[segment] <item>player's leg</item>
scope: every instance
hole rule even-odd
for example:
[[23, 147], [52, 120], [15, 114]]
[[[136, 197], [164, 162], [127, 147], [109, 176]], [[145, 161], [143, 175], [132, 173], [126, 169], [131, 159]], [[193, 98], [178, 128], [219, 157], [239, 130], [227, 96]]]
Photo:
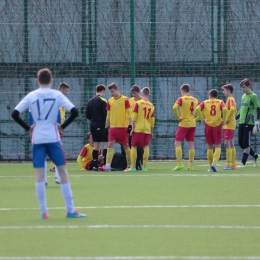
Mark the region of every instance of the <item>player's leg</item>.
[[106, 163], [103, 167], [99, 167], [99, 170], [104, 171], [111, 171], [111, 163], [113, 158], [114, 152], [114, 147], [116, 140], [117, 129], [115, 128], [111, 128], [109, 129], [108, 138], [107, 152], [106, 157]]
[[220, 158], [221, 151], [222, 131], [222, 126], [216, 126], [218, 127], [213, 127], [213, 139], [215, 146], [215, 150], [213, 154], [213, 162], [211, 166], [211, 169], [215, 172], [217, 172], [217, 164]]
[[138, 146], [137, 149], [137, 154], [136, 165], [136, 169], [138, 170], [142, 170], [143, 158], [144, 151], [143, 147]]
[[147, 172], [147, 165], [149, 157], [149, 146], [145, 146], [144, 148], [143, 159], [143, 165], [142, 172]]
[[172, 170], [175, 171], [180, 170], [184, 168], [184, 166], [182, 160], [182, 149], [181, 144], [182, 146], [182, 141], [178, 141], [176, 139], [174, 144], [175, 150], [175, 154], [177, 162], [177, 166]]
[[207, 171], [212, 171], [211, 168], [211, 166], [213, 162], [213, 145], [209, 144], [207, 144], [207, 158], [209, 165], [209, 170]]
[[226, 159], [227, 163], [225, 168], [223, 169], [226, 170], [232, 170], [232, 141], [234, 137], [233, 134], [234, 131], [229, 129], [224, 129], [223, 132], [224, 143], [226, 150]]
[[[232, 155], [231, 140], [224, 140], [224, 144], [226, 149], [226, 161], [227, 163], [225, 168], [223, 169], [226, 170], [232, 170], [231, 166], [232, 164]], [[225, 139], [225, 135], [224, 133], [224, 137]]]
[[179, 126], [176, 133], [175, 141], [174, 145], [175, 149], [175, 154], [177, 162], [177, 166], [173, 169], [171, 170], [175, 171], [183, 169], [184, 167], [182, 160], [182, 143], [186, 136], [186, 129], [182, 127]]
[[188, 142], [189, 156], [189, 163], [187, 169], [188, 170], [193, 170], [193, 165], [195, 156], [194, 141], [190, 141]]
[[131, 159], [131, 167], [126, 171], [130, 171], [135, 172], [136, 170], [137, 151], [137, 149], [138, 146], [143, 146], [146, 136], [144, 133], [139, 133], [133, 132], [133, 134], [131, 138]]
[[107, 150], [108, 146], [108, 142], [106, 142], [108, 141], [104, 142], [104, 147], [102, 153], [103, 157], [103, 161], [104, 165], [106, 164]]
[[[243, 167], [241, 168], [245, 167], [246, 163], [248, 159], [249, 155], [251, 148], [250, 150], [250, 145], [251, 137], [253, 126], [244, 124], [243, 126], [244, 128], [243, 130], [242, 145], [244, 148], [242, 158], [241, 164], [242, 162], [242, 164], [238, 166], [239, 168]], [[252, 153], [254, 152], [252, 149]]]
[[[129, 147], [128, 143], [126, 143], [122, 144], [122, 145], [126, 155], [127, 167], [125, 170], [126, 171], [131, 168], [131, 149]], [[135, 168], [135, 165], [137, 154], [136, 152], [135, 154], [134, 167], [132, 168]]]
[[189, 130], [186, 136], [186, 139], [188, 143], [189, 155], [189, 162], [187, 170], [193, 170], [193, 164], [195, 156], [194, 141], [196, 128], [194, 127], [190, 128], [189, 129]]
[[60, 177], [60, 187], [64, 200], [66, 206], [66, 210], [67, 214], [66, 217], [71, 218], [77, 218], [86, 217], [86, 215], [78, 213], [74, 208], [74, 204], [72, 192], [69, 180], [68, 173], [66, 167], [66, 161], [62, 146], [60, 142], [56, 142], [58, 143], [54, 143], [48, 144], [47, 148], [47, 152], [49, 156], [53, 161], [58, 169], [58, 170]]
[[96, 122], [92, 122], [90, 128], [94, 144], [94, 148], [92, 153], [93, 163], [93, 169], [94, 171], [98, 171], [98, 155], [100, 147], [100, 143], [105, 131], [104, 125], [100, 125], [100, 123]]
[[131, 167], [125, 171], [132, 172], [136, 172], [136, 166], [135, 164], [137, 156], [137, 147], [132, 145], [131, 150]]
[[130, 150], [128, 142], [129, 142], [129, 134], [127, 132], [127, 128], [117, 128], [116, 135], [116, 141], [120, 144], [122, 145], [126, 155], [127, 167], [125, 170], [126, 172], [130, 167], [131, 169], [131, 150]]
[[94, 148], [92, 154], [93, 161], [91, 162], [93, 162], [93, 166], [92, 170], [94, 171], [98, 171], [98, 155], [100, 147], [100, 142], [95, 142], [94, 140]]
[[46, 149], [45, 145], [41, 144], [34, 144], [32, 148], [33, 158], [33, 165], [36, 171], [36, 182], [35, 186], [36, 190], [36, 194], [39, 206], [41, 211], [41, 215], [40, 218], [45, 219], [49, 218], [48, 217], [48, 211], [46, 203], [46, 193], [44, 177], [44, 169], [46, 154]]
[[205, 141], [207, 144], [207, 158], [209, 165], [209, 170], [207, 171], [212, 171], [211, 166], [213, 162], [213, 148], [214, 144], [213, 135], [213, 127], [206, 125], [205, 124], [205, 129], [204, 133], [205, 137]]

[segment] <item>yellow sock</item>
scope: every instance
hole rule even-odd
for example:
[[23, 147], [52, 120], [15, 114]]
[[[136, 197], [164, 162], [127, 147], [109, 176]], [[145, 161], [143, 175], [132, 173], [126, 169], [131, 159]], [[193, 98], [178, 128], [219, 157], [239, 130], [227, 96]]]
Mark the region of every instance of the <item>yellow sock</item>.
[[221, 150], [221, 148], [215, 148], [215, 151], [213, 157], [213, 163], [216, 164], [217, 164], [218, 160], [219, 161]]
[[195, 155], [195, 150], [193, 149], [189, 149], [189, 164], [192, 165], [194, 161]]
[[107, 151], [106, 160], [106, 164], [112, 165], [111, 164], [113, 157], [114, 152], [114, 148], [108, 148]]
[[149, 156], [149, 147], [145, 147], [144, 149], [143, 158], [143, 168], [147, 169], [145, 168], [147, 168], [147, 164]]
[[234, 147], [230, 149], [232, 149], [231, 162], [233, 167], [234, 165], [235, 167], [236, 155], [236, 148]]
[[136, 168], [136, 164], [135, 166], [136, 163], [137, 155], [137, 148], [136, 147], [132, 147], [131, 150], [131, 168]]
[[231, 166], [232, 156], [232, 149], [230, 148], [226, 148], [226, 154], [227, 166]]
[[[128, 147], [129, 148], [125, 149], [127, 164], [127, 166], [130, 166], [131, 164], [131, 149]], [[136, 161], [135, 159], [134, 163]]]
[[55, 167], [54, 163], [51, 161], [50, 163], [50, 167], [51, 169]]
[[210, 167], [213, 161], [213, 149], [207, 149], [207, 157]]
[[179, 146], [175, 148], [175, 151], [177, 162], [178, 165], [182, 165], [182, 148]]

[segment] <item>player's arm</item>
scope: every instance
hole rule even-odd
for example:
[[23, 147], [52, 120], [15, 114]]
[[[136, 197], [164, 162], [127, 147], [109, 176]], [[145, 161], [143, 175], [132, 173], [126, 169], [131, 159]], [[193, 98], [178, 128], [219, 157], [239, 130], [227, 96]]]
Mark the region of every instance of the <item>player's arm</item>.
[[108, 101], [106, 106], [107, 114], [106, 118], [105, 129], [108, 129], [110, 125], [110, 105], [109, 101]]
[[89, 120], [91, 120], [91, 113], [90, 106], [90, 102], [88, 102], [86, 110], [86, 118]]
[[107, 101], [106, 100], [102, 98], [102, 110], [104, 118], [108, 117], [107, 116], [107, 108], [106, 110], [107, 105]]
[[132, 115], [132, 122], [131, 124], [132, 128], [129, 134], [132, 135], [134, 131], [136, 123], [136, 122], [138, 115], [138, 111], [139, 107], [138, 103], [136, 103], [133, 110]]
[[21, 119], [20, 114], [20, 112], [18, 110], [14, 109], [11, 116], [12, 116], [13, 119], [22, 127], [27, 131], [29, 131], [31, 128], [25, 121]]
[[179, 97], [173, 106], [172, 109], [175, 116], [178, 121], [181, 121], [181, 118], [178, 112], [179, 105], [180, 107], [182, 104], [182, 99], [180, 98]]
[[227, 120], [226, 118], [227, 114], [227, 109], [228, 108], [224, 107], [222, 109], [222, 119], [225, 123]]
[[150, 119], [151, 130], [151, 134], [153, 137], [153, 131], [155, 123], [155, 111], [153, 111], [153, 113]]
[[198, 120], [204, 121], [204, 117], [202, 111], [204, 108], [204, 102], [200, 103], [196, 108], [196, 110], [195, 110], [198, 115], [199, 119]]
[[225, 121], [228, 123], [235, 115], [235, 107], [233, 106], [232, 105], [229, 109], [229, 114]]
[[240, 117], [240, 112], [239, 110], [235, 117], [235, 118], [237, 121]]
[[73, 107], [70, 111], [70, 115], [61, 126], [62, 129], [65, 129], [78, 115], [78, 111], [76, 107]]
[[132, 112], [130, 104], [129, 99], [126, 99], [125, 102], [125, 106], [127, 118], [128, 118], [129, 126], [132, 125]]
[[255, 95], [252, 101], [253, 101], [253, 106], [256, 111], [256, 117], [258, 121], [260, 118], [260, 109], [259, 104], [258, 97]]

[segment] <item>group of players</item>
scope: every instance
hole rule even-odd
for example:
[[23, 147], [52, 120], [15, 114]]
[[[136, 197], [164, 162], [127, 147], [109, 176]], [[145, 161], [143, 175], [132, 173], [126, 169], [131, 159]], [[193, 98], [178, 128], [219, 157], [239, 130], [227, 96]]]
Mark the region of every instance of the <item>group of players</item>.
[[[115, 143], [119, 143], [122, 147], [126, 156], [127, 166], [124, 171], [135, 172], [138, 168], [144, 172], [147, 172], [147, 164], [149, 156], [149, 146], [153, 131], [155, 121], [154, 116], [155, 109], [153, 105], [149, 100], [150, 94], [150, 89], [146, 87], [140, 90], [139, 86], [135, 85], [130, 89], [133, 97], [129, 99], [120, 93], [119, 88], [116, 83], [112, 83], [107, 87], [112, 97], [107, 101], [105, 98], [106, 87], [102, 84], [96, 85], [96, 95], [88, 102], [86, 112], [86, 118], [90, 120], [91, 122], [90, 128], [94, 144], [92, 155], [93, 159], [92, 164], [92, 170], [97, 171], [99, 170], [108, 172], [111, 171], [111, 164], [113, 157]], [[103, 154], [104, 164], [101, 168], [98, 164], [99, 160], [100, 144], [102, 141], [104, 144]], [[143, 166], [139, 165], [142, 160]]]
[[[260, 109], [257, 95], [252, 90], [251, 80], [247, 79], [243, 79], [240, 84], [243, 94], [241, 101], [241, 107], [237, 114], [236, 102], [233, 96], [234, 86], [230, 84], [222, 86], [224, 96], [227, 98], [226, 103], [218, 98], [218, 90], [214, 89], [209, 91], [207, 100], [200, 102], [195, 98], [190, 95], [190, 85], [185, 84], [180, 87], [182, 97], [178, 98], [173, 107], [173, 111], [179, 123], [175, 138], [175, 152], [177, 160], [177, 165], [172, 171], [177, 171], [184, 168], [182, 160], [182, 143], [185, 139], [188, 143], [189, 155], [189, 162], [187, 170], [193, 170], [193, 164], [195, 155], [194, 142], [196, 126], [196, 122], [200, 119], [205, 126], [205, 141], [207, 145], [207, 157], [210, 167], [208, 171], [217, 172], [217, 162], [219, 161], [221, 150], [222, 134], [226, 150], [226, 157], [227, 163], [224, 170], [236, 170], [238, 166], [241, 168], [245, 167], [249, 154], [254, 158], [255, 162], [254, 166], [257, 167], [259, 163], [259, 156], [250, 146], [251, 133], [259, 131], [259, 127]], [[239, 119], [238, 138], [239, 145], [243, 150], [243, 154], [241, 164], [236, 166], [235, 162], [236, 158], [236, 151], [234, 143], [234, 134], [236, 127], [236, 120]], [[179, 107], [181, 114], [177, 113]], [[257, 120], [255, 122], [255, 113]], [[196, 113], [199, 116], [195, 117]]]
[[[235, 117], [236, 103], [232, 95], [234, 87], [230, 84], [223, 86], [223, 93], [227, 99], [226, 104], [218, 98], [218, 91], [214, 89], [209, 92], [209, 99], [200, 103], [197, 99], [190, 95], [190, 87], [187, 83], [181, 86], [182, 97], [178, 98], [173, 107], [173, 111], [179, 123], [175, 139], [175, 150], [178, 163], [174, 171], [183, 169], [181, 144], [186, 138], [189, 149], [189, 159], [188, 170], [192, 170], [195, 155], [194, 144], [196, 121], [201, 120], [205, 125], [205, 135], [207, 146], [207, 156], [210, 166], [209, 171], [217, 171], [217, 163], [220, 157], [220, 151], [222, 128], [224, 129], [224, 135], [227, 157], [227, 165], [224, 170], [236, 170], [235, 162], [236, 152], [234, 145], [234, 131], [236, 127], [236, 119], [239, 119], [238, 137], [240, 146], [244, 151], [240, 167], [245, 167], [249, 154], [255, 158], [255, 166], [258, 166], [258, 156], [250, 146], [250, 140], [253, 129], [259, 130], [259, 121], [255, 122], [254, 115], [257, 111], [257, 121], [260, 117], [260, 112], [258, 98], [252, 91], [250, 79], [243, 79], [240, 84], [244, 94], [241, 101], [241, 108]], [[51, 89], [54, 81], [50, 69], [45, 68], [38, 71], [37, 76], [37, 81], [39, 88], [26, 95], [13, 110], [12, 115], [13, 119], [26, 130], [30, 132], [32, 142], [33, 164], [36, 171], [36, 193], [41, 213], [40, 218], [45, 219], [49, 217], [46, 201], [46, 194], [44, 176], [46, 158], [47, 154], [57, 168], [60, 179], [60, 188], [65, 202], [67, 218], [82, 218], [87, 216], [74, 209], [74, 203], [66, 165], [66, 160], [61, 142], [61, 137], [65, 128], [78, 116], [78, 110], [61, 91]], [[131, 100], [120, 94], [118, 86], [113, 82], [107, 87], [112, 97], [108, 101], [104, 98], [106, 89], [105, 85], [97, 85], [96, 90], [96, 95], [88, 102], [86, 116], [91, 122], [91, 131], [94, 143], [94, 148], [92, 153], [94, 170], [111, 171], [111, 163], [114, 152], [114, 146], [116, 142], [122, 145], [126, 155], [127, 165], [126, 172], [136, 172], [137, 147], [143, 148], [143, 160], [142, 171], [146, 173], [149, 154], [149, 144], [152, 136], [155, 121], [154, 117], [155, 109], [153, 105], [149, 100], [150, 90], [147, 86], [141, 90], [138, 86], [133, 86], [131, 90], [134, 96]], [[57, 123], [57, 117], [61, 107], [71, 113], [64, 122]], [[103, 154], [105, 161], [104, 166], [98, 168], [98, 158], [101, 142], [105, 143]], [[33, 124], [28, 125], [19, 115], [26, 110], [30, 110]], [[129, 147], [129, 135], [131, 140], [131, 151]], [[177, 113], [179, 107], [181, 114]], [[194, 117], [197, 112], [198, 116]]]

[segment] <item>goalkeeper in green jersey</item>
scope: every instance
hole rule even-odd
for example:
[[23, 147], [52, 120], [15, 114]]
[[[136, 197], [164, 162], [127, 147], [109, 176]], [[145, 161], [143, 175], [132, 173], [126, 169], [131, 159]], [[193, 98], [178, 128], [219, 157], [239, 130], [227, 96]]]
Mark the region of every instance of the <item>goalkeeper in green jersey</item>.
[[[259, 156], [255, 152], [250, 146], [250, 141], [252, 133], [253, 132], [259, 131], [259, 127], [260, 111], [258, 98], [256, 94], [252, 90], [251, 82], [248, 78], [241, 81], [240, 86], [244, 94], [243, 95], [241, 101], [241, 106], [239, 112], [235, 118], [239, 120], [238, 139], [240, 147], [244, 150], [242, 158], [241, 163], [238, 167], [242, 168], [245, 167], [249, 154], [254, 157], [255, 162], [254, 167], [257, 167], [258, 165]], [[255, 119], [255, 113], [256, 115], [256, 122]]]

